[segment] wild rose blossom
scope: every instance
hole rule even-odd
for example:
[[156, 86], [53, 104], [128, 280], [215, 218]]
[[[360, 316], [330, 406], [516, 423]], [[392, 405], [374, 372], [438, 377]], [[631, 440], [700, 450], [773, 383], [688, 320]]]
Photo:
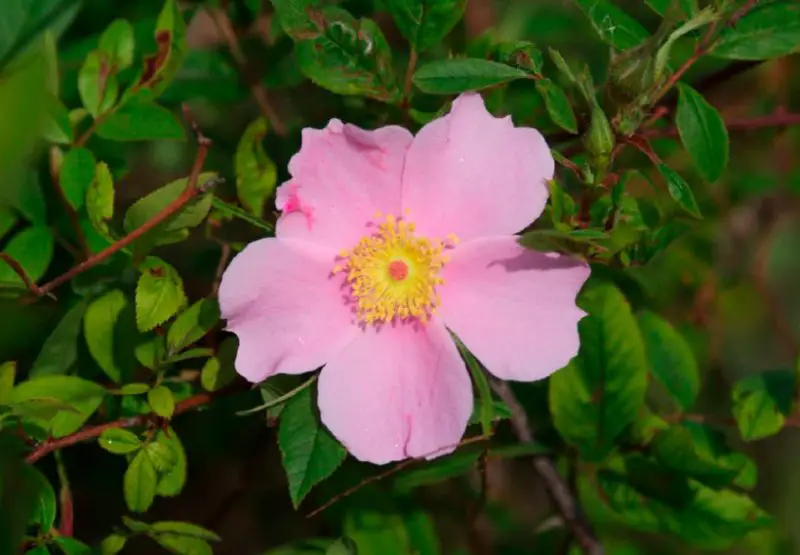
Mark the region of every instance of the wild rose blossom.
[[317, 389], [321, 420], [357, 459], [382, 464], [410, 457], [432, 457], [451, 452], [464, 433], [474, 403], [470, 377], [450, 333], [456, 334], [493, 375], [506, 380], [537, 381], [566, 365], [579, 349], [577, 323], [584, 315], [574, 301], [590, 271], [584, 263], [557, 254], [529, 251], [518, 245], [515, 235], [543, 212], [548, 194], [546, 183], [554, 174], [554, 161], [542, 135], [534, 129], [514, 127], [509, 117], [496, 119], [487, 111], [479, 94], [465, 94], [456, 99], [449, 114], [424, 126], [415, 137], [403, 127], [387, 126], [370, 132], [333, 119], [324, 130], [304, 129], [301, 150], [289, 161], [290, 180], [279, 188], [276, 205], [282, 211], [274, 237], [253, 242], [235, 257], [223, 277], [219, 293], [220, 307], [229, 329], [239, 337], [236, 371], [253, 383], [277, 374], [302, 374], [323, 366]]

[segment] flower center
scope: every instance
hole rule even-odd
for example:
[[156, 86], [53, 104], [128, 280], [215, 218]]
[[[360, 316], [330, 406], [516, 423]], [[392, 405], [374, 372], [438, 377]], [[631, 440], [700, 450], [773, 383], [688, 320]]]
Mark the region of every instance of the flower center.
[[458, 240], [453, 234], [445, 241], [415, 236], [413, 223], [391, 215], [387, 215], [374, 234], [363, 237], [353, 249], [341, 251], [339, 261], [333, 269], [333, 273], [344, 272], [355, 303], [358, 317], [363, 323], [374, 324], [389, 322], [396, 318], [418, 320], [426, 323], [441, 302], [435, 288], [445, 282], [439, 275], [448, 258], [444, 253], [445, 249], [453, 246]]

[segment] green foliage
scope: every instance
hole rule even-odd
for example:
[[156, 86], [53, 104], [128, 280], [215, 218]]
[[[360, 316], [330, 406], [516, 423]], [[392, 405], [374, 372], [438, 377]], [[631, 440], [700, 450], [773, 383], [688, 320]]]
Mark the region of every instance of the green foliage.
[[[447, 0], [285, 0], [94, 2], [75, 0], [3, 0], [0, 18], [0, 553], [104, 555], [140, 551], [195, 555], [239, 551], [277, 555], [528, 553], [579, 555], [589, 548], [557, 494], [551, 513], [541, 514], [539, 483], [564, 495], [609, 555], [721, 552], [778, 555], [795, 551], [787, 525], [797, 518], [789, 428], [797, 428], [798, 365], [797, 228], [796, 110], [800, 7], [795, 0], [592, 0], [523, 2]], [[310, 250], [301, 219], [280, 219], [274, 204], [277, 186], [291, 179], [298, 192], [287, 205], [304, 213], [309, 230], [324, 222], [328, 242], [354, 223], [325, 212], [336, 200], [371, 218], [385, 182], [370, 184], [377, 197], [357, 195], [365, 171], [400, 172], [401, 133], [347, 135], [349, 154], [338, 148], [336, 133], [306, 134], [334, 118], [363, 129], [402, 126], [412, 133], [449, 112], [457, 94], [477, 90], [499, 124], [539, 129], [558, 166], [545, 184], [518, 175], [524, 159], [479, 174], [480, 179], [514, 179], [548, 194], [541, 217], [512, 225], [522, 247], [584, 260], [593, 274], [576, 301], [586, 315], [577, 326], [579, 341], [563, 368], [512, 388], [517, 400], [494, 398], [491, 373], [454, 337], [472, 381], [474, 401], [460, 446], [444, 456], [375, 467], [348, 458], [317, 410], [316, 379], [298, 360], [326, 363], [296, 325], [325, 315], [290, 313], [291, 301], [263, 286], [285, 270], [279, 258], [243, 286], [263, 296], [242, 310], [257, 316], [264, 302], [290, 311], [253, 329], [264, 355], [261, 384], [249, 384], [236, 373], [239, 339], [229, 331], [217, 298], [226, 266], [248, 243], [265, 237]], [[429, 165], [482, 157], [483, 123], [458, 128], [465, 152], [427, 151]], [[448, 294], [469, 246], [446, 245], [439, 319], [455, 312]], [[408, 397], [409, 383], [378, 358], [369, 379], [392, 380], [395, 399], [425, 402], [425, 381]], [[317, 168], [294, 156], [307, 140], [332, 144], [337, 156]], [[507, 202], [500, 182], [463, 217], [476, 222]], [[493, 326], [497, 341], [529, 331], [486, 312], [470, 315]], [[542, 305], [519, 306], [545, 326], [562, 315], [543, 310], [559, 292], [540, 291]], [[472, 175], [458, 175], [459, 188], [436, 209], [463, 211]], [[404, 414], [411, 433], [436, 433], [435, 425]], [[326, 272], [346, 244], [325, 244]], [[304, 348], [282, 352], [280, 337], [295, 334]], [[322, 520], [305, 520], [311, 490]], [[317, 283], [312, 264], [292, 279]], [[528, 362], [538, 370], [551, 345], [547, 344]], [[776, 512], [773, 520], [753, 500]]]
[[240, 141], [236, 151], [235, 159], [237, 179], [236, 183], [238, 197], [244, 207], [258, 217], [262, 214], [265, 201], [275, 190], [277, 178], [277, 170], [273, 161], [267, 155], [261, 143], [267, 132], [267, 122], [263, 119], [257, 119], [247, 127]]
[[713, 51], [714, 55], [726, 58], [748, 60], [757, 60], [775, 58], [789, 54], [800, 48], [800, 21], [797, 4], [791, 0], [776, 0], [756, 6], [742, 17], [735, 26], [725, 29]]
[[527, 77], [526, 73], [519, 69], [488, 60], [474, 59], [467, 58], [435, 61], [424, 65], [415, 72], [413, 79], [416, 86], [423, 92], [434, 94], [454, 94], [467, 91], [478, 90]]
[[775, 371], [752, 376], [736, 383], [732, 391], [733, 403], [733, 414], [736, 420], [742, 438], [749, 441], [764, 438], [778, 433], [782, 428], [785, 422], [785, 418], [791, 413], [793, 404], [793, 393], [796, 388], [796, 378], [793, 372]]
[[154, 257], [148, 257], [140, 267], [141, 274], [138, 280], [136, 290], [136, 323], [140, 331], [147, 331], [162, 324], [178, 312], [186, 303], [186, 298], [181, 277], [174, 268], [165, 262]]
[[583, 457], [593, 460], [604, 458], [614, 447], [614, 440], [635, 418], [644, 404], [647, 381], [645, 348], [635, 319], [627, 302], [618, 289], [608, 283], [599, 283], [585, 290], [579, 304], [589, 315], [579, 323], [581, 342], [579, 355], [565, 368], [554, 375], [550, 381], [550, 406], [555, 424], [564, 438], [579, 448]]
[[689, 86], [681, 84], [678, 88], [680, 92], [676, 120], [681, 139], [684, 145], [701, 174], [708, 181], [712, 182], [718, 180], [728, 163], [729, 153], [729, 142], [727, 130], [721, 116], [700, 94]]
[[648, 311], [644, 311], [638, 315], [638, 320], [653, 375], [658, 381], [684, 410], [690, 409], [694, 403], [700, 390], [700, 380], [698, 366], [690, 346], [682, 336], [665, 320], [656, 314]]
[[315, 485], [329, 476], [339, 467], [346, 455], [345, 450], [320, 423], [314, 409], [312, 391], [306, 388], [289, 401], [281, 416], [278, 440], [281, 451], [283, 463], [289, 483], [289, 492], [293, 504], [296, 508]]

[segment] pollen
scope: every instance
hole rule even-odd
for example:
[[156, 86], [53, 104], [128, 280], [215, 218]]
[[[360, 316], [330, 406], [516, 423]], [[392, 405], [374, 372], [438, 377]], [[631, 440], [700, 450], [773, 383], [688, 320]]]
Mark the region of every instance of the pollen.
[[441, 301], [436, 289], [445, 282], [440, 276], [441, 270], [448, 261], [445, 251], [455, 245], [457, 238], [452, 234], [444, 241], [416, 236], [414, 224], [397, 216], [376, 214], [376, 219], [382, 218], [375, 233], [363, 237], [353, 249], [342, 251], [333, 269], [334, 273], [344, 273], [351, 290], [351, 299], [355, 305], [358, 319], [367, 324], [378, 324], [390, 322], [396, 319], [415, 320], [424, 323], [434, 314]]

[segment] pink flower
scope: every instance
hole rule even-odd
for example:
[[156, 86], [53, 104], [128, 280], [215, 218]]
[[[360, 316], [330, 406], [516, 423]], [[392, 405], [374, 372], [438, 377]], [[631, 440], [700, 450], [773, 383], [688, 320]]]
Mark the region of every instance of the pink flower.
[[509, 117], [498, 119], [488, 113], [479, 94], [464, 94], [453, 102], [451, 113], [426, 125], [415, 137], [402, 127], [390, 126], [369, 132], [333, 119], [324, 130], [304, 129], [301, 150], [288, 163], [292, 178], [278, 190], [277, 205], [282, 211], [275, 237], [252, 242], [229, 265], [218, 292], [222, 315], [239, 340], [236, 369], [247, 380], [258, 382], [278, 373], [301, 374], [325, 365], [319, 379], [318, 400], [322, 421], [356, 458], [380, 464], [411, 457], [434, 457], [450, 452], [462, 437], [472, 410], [473, 396], [469, 375], [449, 332], [456, 334], [493, 375], [503, 379], [527, 381], [542, 379], [566, 365], [579, 349], [577, 323], [584, 314], [574, 302], [590, 271], [585, 264], [567, 257], [530, 251], [519, 246], [514, 235], [542, 213], [549, 193], [545, 182], [553, 177], [554, 161], [542, 135], [534, 129], [514, 127]]

